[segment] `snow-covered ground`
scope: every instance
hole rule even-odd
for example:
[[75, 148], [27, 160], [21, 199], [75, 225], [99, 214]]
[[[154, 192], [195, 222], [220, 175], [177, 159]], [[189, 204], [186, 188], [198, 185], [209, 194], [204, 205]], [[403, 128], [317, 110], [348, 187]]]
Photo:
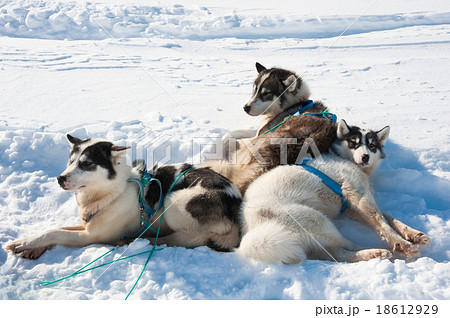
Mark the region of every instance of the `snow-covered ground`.
[[[209, 1], [199, 5], [196, 1], [171, 2], [130, 1], [123, 5], [120, 0], [80, 1], [0, 1], [0, 245], [0, 299], [124, 299], [138, 276], [146, 259], [145, 255], [82, 274], [46, 288], [40, 288], [36, 283], [57, 279], [74, 272], [111, 248], [99, 245], [82, 248], [56, 247], [35, 261], [20, 259], [3, 249], [8, 242], [52, 228], [79, 224], [74, 197], [59, 188], [55, 178], [64, 170], [69, 150], [65, 133], [81, 137], [103, 137], [123, 145], [132, 143], [155, 150], [171, 149], [171, 162], [190, 162], [195, 158], [206, 137], [217, 138], [232, 130], [257, 126], [257, 120], [241, 111], [249, 96], [255, 75], [254, 62], [291, 69], [302, 75], [313, 91], [313, 98], [323, 100], [332, 111], [349, 123], [377, 129], [391, 125], [391, 134], [385, 149], [388, 157], [373, 178], [377, 201], [383, 210], [431, 236], [434, 243], [422, 251], [423, 257], [411, 262], [379, 260], [351, 264], [313, 261], [297, 266], [253, 264], [232, 253], [218, 253], [203, 247], [193, 249], [167, 248], [155, 254], [130, 299], [450, 299], [450, 148], [449, 137], [450, 3], [446, 0], [428, 1], [318, 0], [303, 4], [299, 1]], [[386, 246], [372, 230], [343, 218], [335, 221], [346, 236], [367, 246]], [[120, 247], [104, 261], [148, 250], [147, 240], [139, 240], [134, 245]]]

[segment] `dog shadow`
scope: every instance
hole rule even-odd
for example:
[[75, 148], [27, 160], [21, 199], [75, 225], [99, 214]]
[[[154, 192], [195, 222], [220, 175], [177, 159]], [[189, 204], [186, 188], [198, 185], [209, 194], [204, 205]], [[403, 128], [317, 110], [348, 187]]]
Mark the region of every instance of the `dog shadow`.
[[[450, 181], [430, 173], [430, 169], [420, 162], [418, 155], [412, 150], [388, 141], [385, 147], [385, 151], [387, 155], [386, 161], [374, 175], [372, 179], [376, 191], [401, 194], [410, 196], [424, 201], [426, 210], [432, 210], [435, 215], [445, 218], [450, 207]], [[435, 169], [441, 165], [443, 161], [447, 161], [448, 154], [440, 154], [441, 158], [433, 156], [434, 160], [438, 164], [430, 164], [430, 167]]]

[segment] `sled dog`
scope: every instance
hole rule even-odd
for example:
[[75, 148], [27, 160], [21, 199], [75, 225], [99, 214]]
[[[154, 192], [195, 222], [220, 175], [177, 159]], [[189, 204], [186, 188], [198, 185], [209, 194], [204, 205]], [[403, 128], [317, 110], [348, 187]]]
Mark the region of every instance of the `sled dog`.
[[[239, 139], [258, 136], [271, 129], [282, 121], [288, 116], [292, 115], [304, 107], [309, 104], [310, 90], [306, 82], [299, 76], [293, 72], [282, 68], [272, 68], [268, 69], [257, 62], [256, 67], [258, 75], [253, 84], [253, 92], [250, 99], [243, 108], [246, 113], [252, 116], [261, 116], [261, 121], [257, 130], [237, 130], [230, 133], [227, 137]], [[314, 101], [311, 108], [307, 108], [307, 113], [320, 113], [326, 110], [325, 105], [320, 101]]]
[[[281, 164], [295, 164], [301, 153], [313, 156], [327, 151], [336, 137], [336, 125], [329, 118], [332, 114], [322, 114], [318, 117], [310, 114], [323, 113], [326, 109], [322, 103], [309, 101], [310, 92], [306, 83], [297, 75], [290, 71], [278, 68], [267, 69], [260, 64], [256, 63], [258, 74], [254, 84], [252, 97], [243, 109], [252, 116], [262, 115], [263, 119], [258, 131], [242, 130], [233, 132], [224, 138], [224, 161], [210, 161], [203, 164], [230, 179], [239, 189], [243, 195], [249, 184], [260, 175]], [[307, 110], [297, 113], [307, 106]]]
[[[57, 179], [59, 184], [64, 190], [74, 191], [81, 220], [81, 225], [50, 230], [41, 234], [10, 243], [7, 248], [19, 256], [30, 259], [37, 259], [48, 249], [55, 245], [74, 247], [81, 247], [93, 244], [118, 244], [124, 239], [136, 237], [143, 229], [143, 220], [156, 229], [163, 211], [158, 244], [166, 244], [170, 246], [189, 246], [212, 245], [219, 250], [227, 250], [239, 245], [239, 223], [237, 218], [242, 196], [236, 187], [229, 180], [207, 168], [193, 168], [190, 164], [155, 166], [150, 172], [153, 181], [142, 183], [142, 178], [145, 171], [145, 164], [140, 162], [133, 168], [126, 164], [125, 154], [128, 148], [115, 145], [107, 141], [95, 139], [81, 139], [67, 135], [71, 148], [67, 169]], [[153, 241], [153, 232], [149, 229], [143, 235]], [[141, 192], [144, 185], [145, 203]], [[155, 211], [154, 215], [147, 215], [147, 211]], [[165, 209], [158, 209], [163, 201]], [[149, 208], [143, 210], [146, 203]]]
[[376, 132], [348, 126], [342, 119], [337, 127], [337, 139], [330, 148], [330, 152], [322, 157], [324, 161], [320, 164], [318, 160], [311, 160], [305, 164], [317, 169], [333, 180], [341, 187], [342, 197], [337, 194], [317, 175], [298, 165], [280, 166], [257, 178], [249, 187], [244, 197], [241, 208], [242, 230], [243, 237], [237, 252], [247, 258], [269, 263], [282, 262], [288, 264], [301, 263], [308, 259], [320, 259], [353, 262], [378, 258], [390, 258], [394, 256], [389, 249], [363, 249], [341, 235], [331, 220], [339, 214], [342, 206], [348, 206], [343, 213], [347, 216], [370, 226], [387, 242], [392, 249], [409, 257], [417, 256], [419, 247], [429, 244], [431, 239], [423, 233], [411, 228], [390, 216], [381, 212], [375, 202], [369, 182], [369, 178], [384, 157], [383, 147], [389, 133], [388, 126]]

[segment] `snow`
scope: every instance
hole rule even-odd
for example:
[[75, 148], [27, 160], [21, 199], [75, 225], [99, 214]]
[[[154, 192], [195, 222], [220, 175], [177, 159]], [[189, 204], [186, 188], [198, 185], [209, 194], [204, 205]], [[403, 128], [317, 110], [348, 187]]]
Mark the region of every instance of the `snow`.
[[[0, 299], [124, 299], [137, 278], [147, 257], [143, 255], [88, 272], [44, 288], [39, 288], [38, 282], [54, 280], [70, 274], [109, 250], [110, 246], [96, 245], [80, 248], [56, 247], [35, 261], [20, 259], [3, 249], [8, 242], [52, 228], [79, 224], [74, 196], [59, 188], [55, 178], [64, 170], [69, 150], [65, 134], [70, 133], [78, 137], [103, 137], [122, 145], [137, 145], [136, 156], [153, 154], [158, 161], [169, 151], [170, 163], [196, 161], [205, 143], [232, 130], [255, 127], [258, 121], [241, 110], [251, 94], [251, 86], [256, 74], [253, 64], [257, 61], [266, 66], [280, 66], [296, 71], [310, 84], [314, 99], [322, 99], [332, 111], [349, 123], [377, 129], [390, 125], [391, 133], [385, 149], [388, 157], [372, 178], [377, 201], [383, 210], [432, 237], [434, 243], [422, 250], [422, 257], [412, 261], [373, 260], [351, 264], [309, 260], [300, 266], [258, 264], [243, 260], [233, 253], [217, 253], [203, 246], [195, 249], [165, 248], [154, 255], [130, 299], [450, 299], [450, 197], [449, 89], [448, 84], [450, 29], [450, 3], [446, 1], [312, 1], [307, 4], [289, 1], [210, 1], [200, 5], [194, 1], [174, 2], [132, 1], [122, 5], [119, 0], [83, 1], [0, 1], [0, 171]], [[343, 234], [365, 246], [386, 246], [368, 227], [341, 218], [336, 221]], [[117, 248], [105, 261], [148, 250], [147, 240], [139, 240], [136, 244]], [[353, 22], [342, 37], [337, 37]]]

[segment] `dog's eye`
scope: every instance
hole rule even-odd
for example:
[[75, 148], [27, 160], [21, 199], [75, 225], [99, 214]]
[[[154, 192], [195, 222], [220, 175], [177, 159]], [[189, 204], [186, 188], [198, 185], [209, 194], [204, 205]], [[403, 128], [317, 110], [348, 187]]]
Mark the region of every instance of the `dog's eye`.
[[272, 97], [272, 93], [271, 92], [267, 92], [267, 91], [263, 93], [262, 92], [261, 96], [263, 100], [268, 100]]
[[79, 163], [79, 166], [82, 168], [92, 168], [94, 164], [93, 162], [87, 161], [83, 161]]
[[376, 146], [375, 145], [371, 143], [369, 146], [369, 148], [373, 153], [376, 149]]
[[356, 142], [352, 140], [348, 140], [347, 139], [348, 145], [350, 148], [355, 148], [356, 146]]

